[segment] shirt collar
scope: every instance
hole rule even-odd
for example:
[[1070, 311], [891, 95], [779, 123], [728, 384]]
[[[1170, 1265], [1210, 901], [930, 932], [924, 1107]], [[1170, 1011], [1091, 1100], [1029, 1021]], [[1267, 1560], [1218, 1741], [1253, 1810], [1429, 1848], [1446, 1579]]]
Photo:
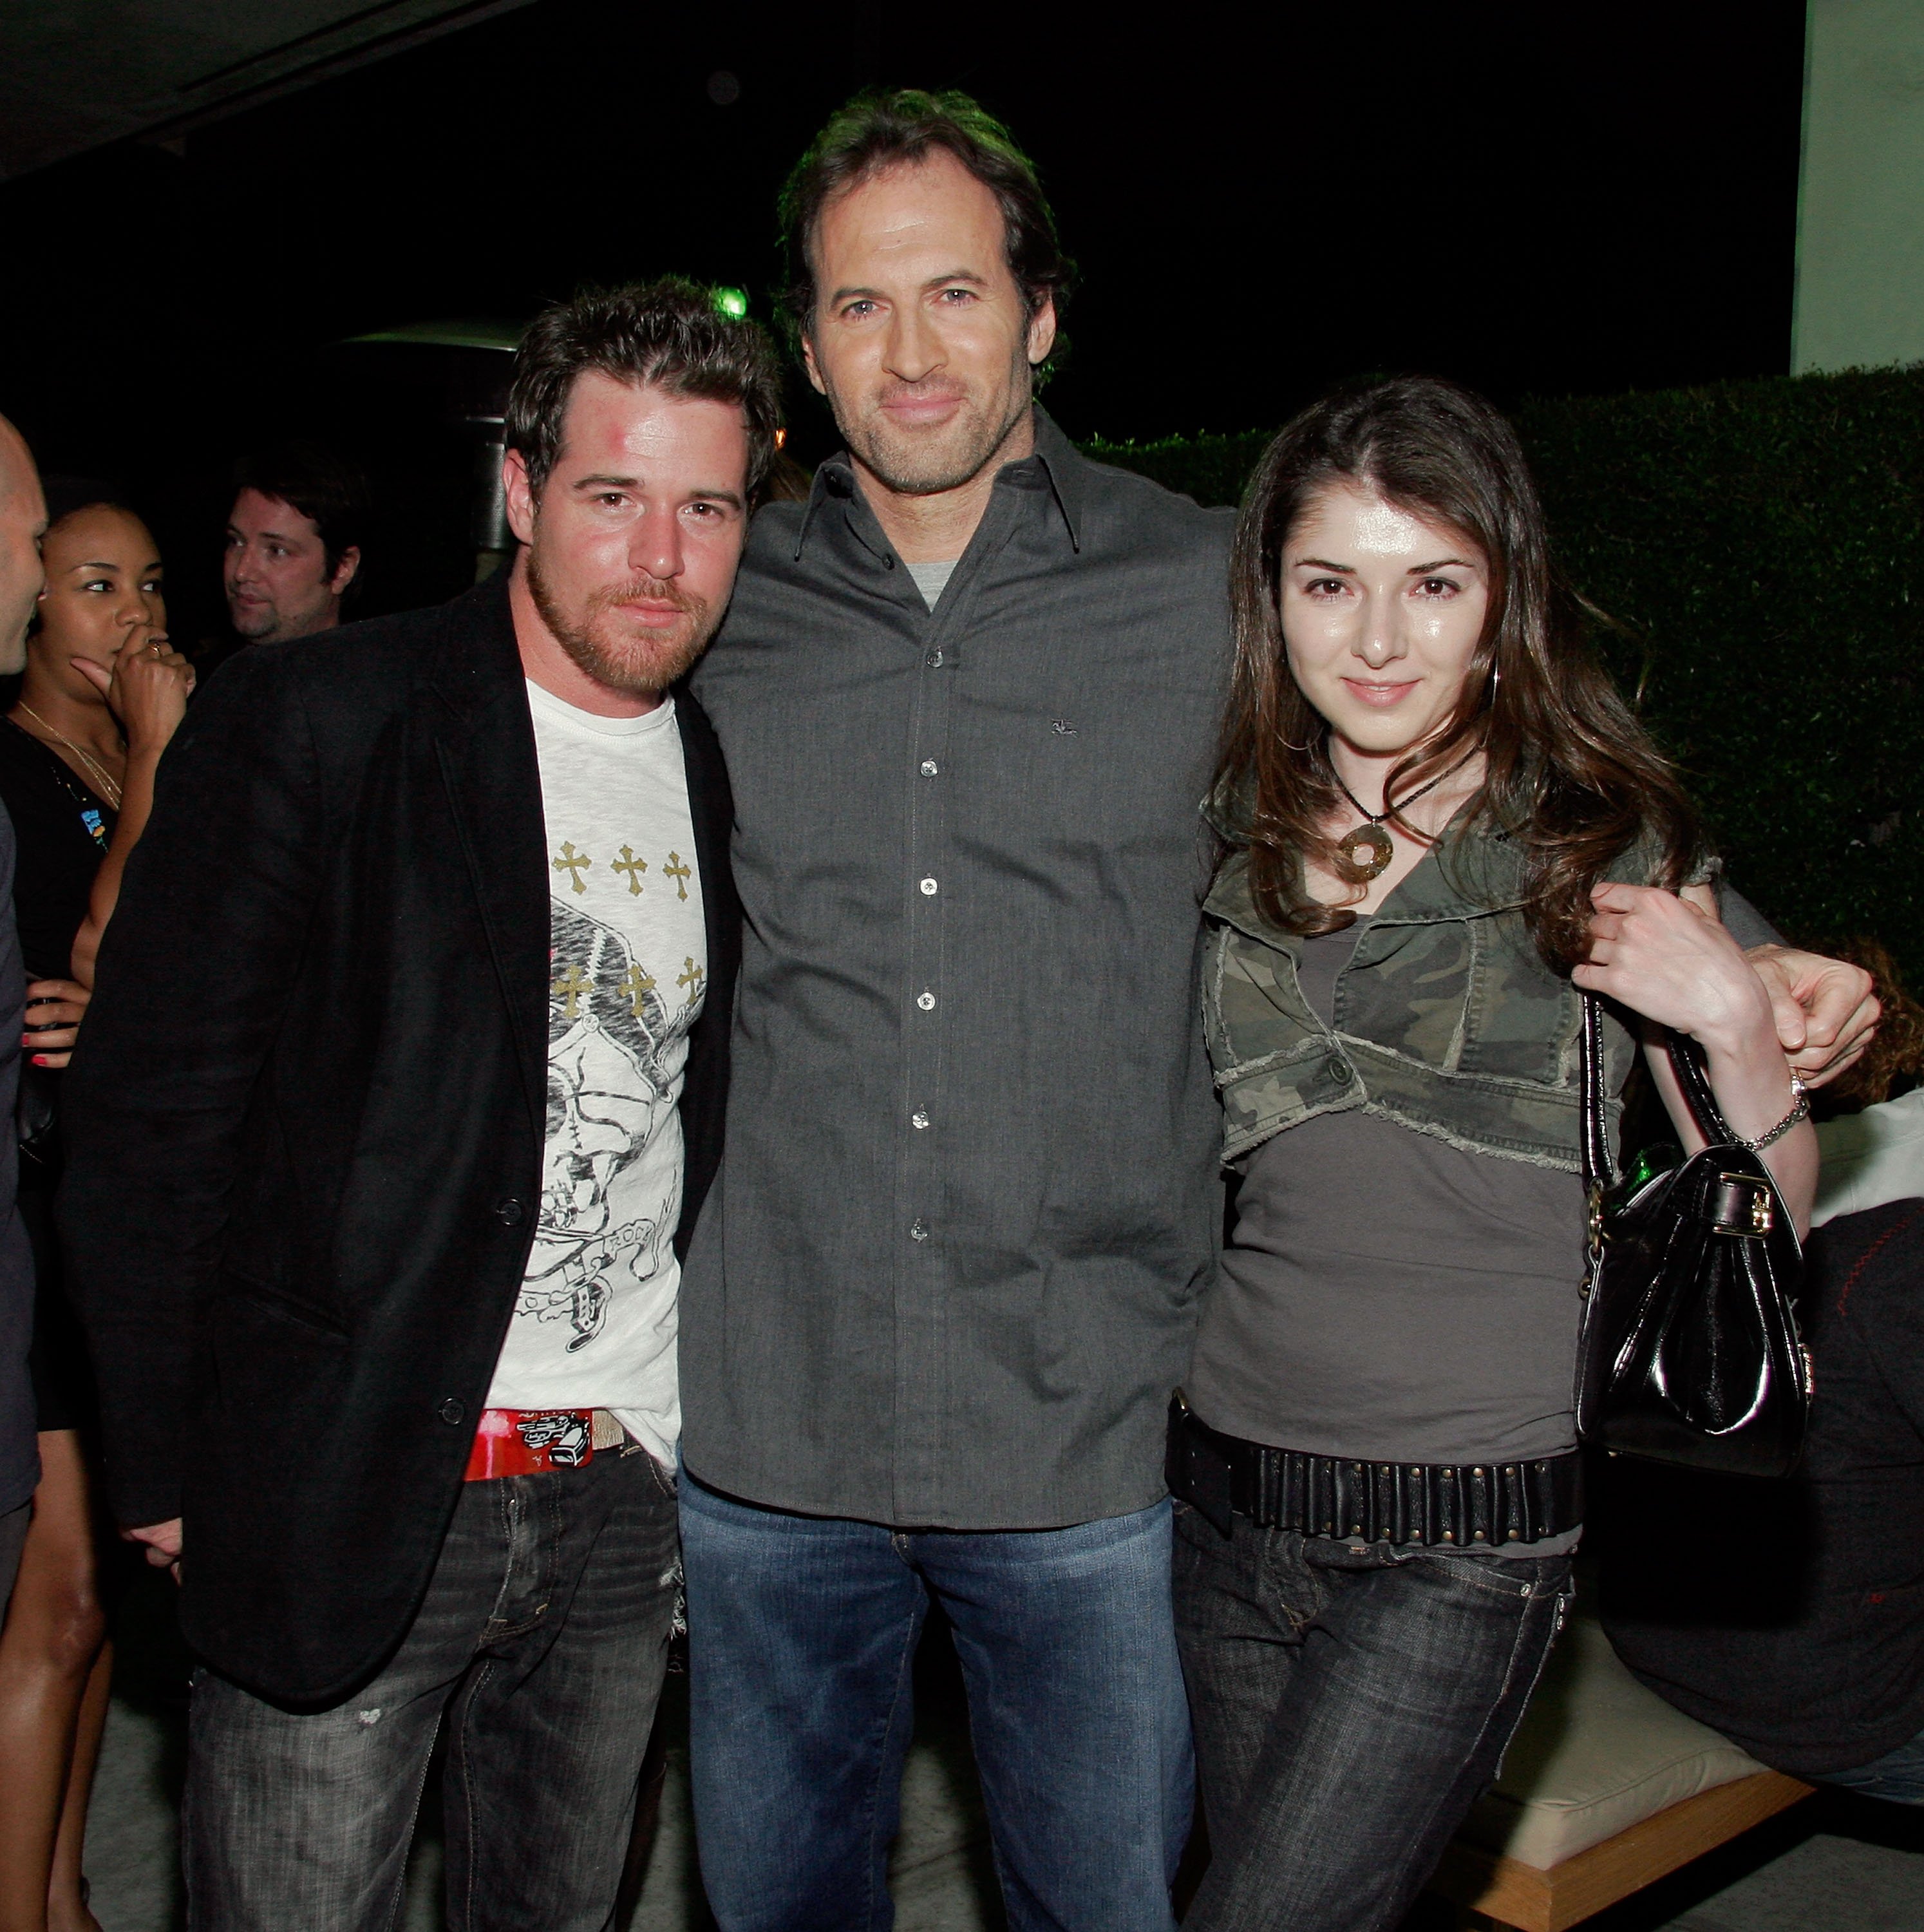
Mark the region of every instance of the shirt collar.
[[1045, 410], [1038, 405], [1034, 407], [1035, 452], [1033, 460], [1040, 464], [1048, 478], [1073, 548], [1079, 553], [1081, 548], [1081, 529], [1086, 505], [1085, 487], [1089, 464]]
[[[1044, 410], [1038, 405], [1033, 408], [1035, 449], [1032, 456], [1005, 466], [999, 475], [1024, 480], [1023, 472], [1038, 473], [1047, 481], [1059, 511], [1072, 548], [1079, 552], [1084, 500], [1084, 476], [1088, 463]], [[793, 556], [799, 561], [820, 507], [825, 499], [847, 501], [856, 497], [858, 489], [852, 464], [846, 452], [838, 452], [818, 466], [795, 538]]]

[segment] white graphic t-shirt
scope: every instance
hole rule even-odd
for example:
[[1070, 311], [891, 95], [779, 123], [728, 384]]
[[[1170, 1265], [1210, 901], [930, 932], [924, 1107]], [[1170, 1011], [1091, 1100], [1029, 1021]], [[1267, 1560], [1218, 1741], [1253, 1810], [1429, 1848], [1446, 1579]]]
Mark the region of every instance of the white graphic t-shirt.
[[679, 1265], [670, 1246], [682, 1202], [682, 1141], [678, 1113], [689, 1032], [702, 1008], [706, 973], [704, 925], [681, 740], [672, 699], [639, 718], [607, 718], [584, 712], [529, 683], [550, 869], [551, 916], [547, 1125], [541, 1204], [527, 1271], [487, 1402], [494, 1408], [607, 1408], [659, 1459], [671, 1464], [680, 1426], [676, 1348]]

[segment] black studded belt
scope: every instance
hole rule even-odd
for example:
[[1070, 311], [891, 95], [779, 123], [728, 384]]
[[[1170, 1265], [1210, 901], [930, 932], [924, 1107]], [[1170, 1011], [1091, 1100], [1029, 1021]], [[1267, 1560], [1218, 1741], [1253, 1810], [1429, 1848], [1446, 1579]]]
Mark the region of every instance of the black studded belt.
[[1225, 1535], [1231, 1534], [1233, 1515], [1307, 1535], [1374, 1543], [1479, 1547], [1532, 1543], [1578, 1528], [1584, 1519], [1581, 1458], [1578, 1453], [1501, 1464], [1446, 1465], [1371, 1462], [1301, 1453], [1243, 1440], [1211, 1429], [1190, 1411], [1179, 1390], [1171, 1403], [1166, 1472], [1171, 1495], [1194, 1507]]

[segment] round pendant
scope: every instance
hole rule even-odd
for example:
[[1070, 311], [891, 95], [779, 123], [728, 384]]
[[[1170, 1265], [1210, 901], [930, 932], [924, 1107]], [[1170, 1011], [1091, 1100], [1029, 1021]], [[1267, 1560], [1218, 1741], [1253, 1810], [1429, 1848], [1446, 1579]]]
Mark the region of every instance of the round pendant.
[[1394, 855], [1394, 843], [1389, 834], [1378, 824], [1366, 823], [1354, 828], [1338, 842], [1338, 850], [1356, 884], [1372, 881], [1387, 868]]

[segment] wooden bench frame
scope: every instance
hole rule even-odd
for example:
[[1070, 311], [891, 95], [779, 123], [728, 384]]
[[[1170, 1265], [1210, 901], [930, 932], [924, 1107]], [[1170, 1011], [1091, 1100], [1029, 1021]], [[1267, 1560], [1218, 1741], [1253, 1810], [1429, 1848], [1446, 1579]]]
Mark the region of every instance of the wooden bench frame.
[[1545, 1870], [1458, 1840], [1451, 1845], [1431, 1883], [1431, 1890], [1500, 1925], [1527, 1932], [1563, 1932], [1736, 1837], [1809, 1796], [1812, 1787], [1784, 1774], [1765, 1771], [1710, 1789], [1662, 1810]]

